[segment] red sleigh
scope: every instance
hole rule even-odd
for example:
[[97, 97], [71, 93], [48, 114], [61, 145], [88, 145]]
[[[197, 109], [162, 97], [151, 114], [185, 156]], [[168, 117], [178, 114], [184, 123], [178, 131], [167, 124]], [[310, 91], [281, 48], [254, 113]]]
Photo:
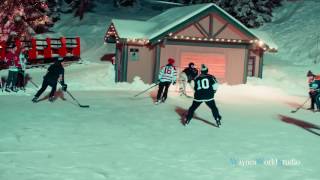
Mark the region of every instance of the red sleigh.
[[[81, 50], [80, 41], [80, 37], [72, 38], [68, 38], [62, 37], [60, 38], [52, 38], [40, 39], [32, 38], [29, 40], [23, 40], [17, 39], [13, 42], [0, 42], [0, 65], [3, 64], [7, 51], [13, 47], [7, 44], [15, 44], [16, 48], [17, 46], [16, 53], [20, 52], [23, 47], [27, 50], [27, 64], [30, 65], [44, 64], [53, 62], [60, 57], [64, 58], [65, 61], [78, 61], [80, 58], [80, 48]], [[0, 66], [0, 69], [5, 68], [4, 66]]]

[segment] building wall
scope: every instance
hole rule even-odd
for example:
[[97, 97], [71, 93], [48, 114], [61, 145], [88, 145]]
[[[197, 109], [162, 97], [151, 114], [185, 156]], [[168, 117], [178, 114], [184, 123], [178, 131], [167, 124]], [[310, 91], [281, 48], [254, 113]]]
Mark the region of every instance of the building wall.
[[[170, 44], [165, 46], [161, 48], [160, 66], [167, 65], [167, 60], [170, 56], [176, 60], [175, 64], [178, 68], [179, 73], [183, 67], [179, 67], [181, 63], [181, 57], [182, 53], [194, 52], [195, 53], [208, 53], [215, 54], [224, 55], [226, 60], [225, 79], [219, 79], [220, 82], [225, 82], [232, 85], [235, 84], [241, 84], [246, 81], [245, 72], [245, 66], [247, 54], [246, 53], [247, 50], [244, 48], [232, 48], [214, 47], [196, 46], [178, 45], [174, 45]], [[198, 62], [193, 62], [199, 67], [201, 65], [196, 63]]]
[[[139, 46], [129, 45], [128, 48], [128, 59], [127, 80], [128, 82], [132, 82], [135, 76], [139, 76], [146, 83], [152, 83], [153, 79], [153, 75], [155, 63], [155, 53], [154, 49], [149, 49], [148, 47], [144, 46]], [[138, 58], [135, 57], [131, 54], [134, 53], [129, 51], [133, 49], [138, 49]]]
[[199, 25], [200, 23], [204, 29], [208, 32], [209, 32], [210, 17], [208, 16], [207, 16], [203, 18], [199, 21]]
[[228, 24], [226, 28], [220, 33], [217, 36], [217, 38], [236, 39], [247, 40], [251, 39], [248, 37], [235, 27], [235, 26], [228, 22], [220, 16], [216, 14], [213, 14], [213, 27], [214, 33], [218, 32], [225, 24]]
[[193, 25], [189, 26], [186, 28], [182, 30], [178, 33], [175, 35], [180, 35], [181, 37], [181, 35], [185, 36], [196, 37], [204, 37], [198, 29]]
[[117, 47], [116, 49], [115, 64], [115, 79], [116, 77], [115, 81], [117, 82], [121, 82], [122, 80], [121, 74], [122, 70], [121, 68], [122, 62], [122, 49], [121, 47]]
[[[213, 38], [235, 39], [248, 40], [250, 40], [250, 38], [243, 33], [230, 23], [217, 14], [214, 13], [214, 14], [209, 15], [212, 16], [212, 35], [216, 35], [217, 36]], [[175, 35], [182, 36], [200, 37], [204, 37], [196, 27], [195, 24], [193, 24], [188, 26], [176, 33], [175, 34]], [[198, 21], [201, 26], [209, 33], [210, 22], [210, 18], [211, 17], [207, 16]], [[223, 28], [226, 24], [228, 25], [224, 28]], [[208, 37], [206, 38], [210, 38], [212, 37]]]

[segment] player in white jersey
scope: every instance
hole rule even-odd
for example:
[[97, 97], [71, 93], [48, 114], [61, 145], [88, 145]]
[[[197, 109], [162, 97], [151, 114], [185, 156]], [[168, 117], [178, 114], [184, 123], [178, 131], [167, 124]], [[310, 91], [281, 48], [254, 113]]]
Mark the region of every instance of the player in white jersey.
[[160, 70], [158, 80], [159, 78], [159, 87], [157, 95], [157, 99], [156, 104], [160, 103], [161, 102], [165, 102], [166, 98], [167, 100], [168, 89], [172, 82], [174, 86], [175, 82], [176, 84], [176, 79], [177, 73], [175, 65], [174, 67], [173, 65], [175, 61], [171, 58], [168, 59], [168, 64], [162, 67], [161, 68]]

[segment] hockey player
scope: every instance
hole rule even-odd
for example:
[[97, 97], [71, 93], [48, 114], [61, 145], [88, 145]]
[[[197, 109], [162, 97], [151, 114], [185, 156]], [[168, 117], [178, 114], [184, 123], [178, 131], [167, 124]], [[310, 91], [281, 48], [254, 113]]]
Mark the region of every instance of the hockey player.
[[173, 65], [175, 61], [174, 60], [173, 58], [169, 58], [168, 60], [168, 64], [162, 67], [161, 68], [160, 70], [158, 80], [159, 78], [159, 86], [157, 96], [157, 100], [154, 104], [158, 104], [165, 101], [167, 99], [167, 95], [169, 87], [170, 87], [171, 83], [173, 83], [173, 86], [176, 82], [176, 75], [177, 77], [176, 67]]
[[186, 68], [180, 73], [179, 80], [180, 88], [179, 86], [180, 95], [186, 95], [186, 87], [187, 83], [192, 87], [194, 87], [191, 83], [198, 74], [198, 70], [194, 67], [194, 63], [192, 62], [190, 62], [187, 68]]
[[221, 123], [220, 121], [222, 117], [220, 115], [215, 103], [214, 96], [215, 92], [217, 91], [218, 83], [215, 77], [209, 74], [208, 73], [208, 69], [203, 63], [201, 66], [201, 74], [195, 78], [195, 85], [194, 90], [195, 90], [193, 103], [189, 109], [187, 114], [184, 120], [184, 125], [189, 124], [189, 123], [192, 118], [195, 111], [200, 105], [203, 102], [205, 102], [212, 112], [212, 114], [217, 123], [218, 127], [222, 124]]
[[315, 108], [315, 103], [319, 112], [320, 108], [320, 78], [314, 74], [310, 71], [309, 70], [307, 74], [309, 86], [309, 96], [311, 100], [311, 104], [309, 109], [308, 107], [308, 110], [316, 111]]
[[38, 101], [39, 96], [45, 91], [48, 86], [52, 86], [50, 87], [52, 88], [49, 96], [49, 101], [52, 102], [53, 102], [56, 89], [58, 81], [60, 82], [62, 86], [62, 90], [65, 91], [67, 90], [67, 86], [64, 82], [64, 73], [63, 62], [63, 58], [59, 58], [56, 62], [49, 67], [47, 72], [43, 79], [42, 87], [37, 92], [32, 100], [34, 103]]

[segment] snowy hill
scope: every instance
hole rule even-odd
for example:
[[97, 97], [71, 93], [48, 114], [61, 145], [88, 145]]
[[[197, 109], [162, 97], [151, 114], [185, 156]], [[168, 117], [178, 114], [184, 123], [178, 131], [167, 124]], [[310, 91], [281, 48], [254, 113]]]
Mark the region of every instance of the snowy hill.
[[288, 93], [298, 95], [302, 95], [307, 91], [306, 82], [306, 73], [309, 69], [316, 73], [320, 74], [320, 39], [319, 35], [320, 13], [320, 1], [297, 1], [285, 3], [284, 6], [276, 10], [274, 21], [259, 29], [261, 31], [267, 33], [278, 46], [279, 50], [276, 54], [267, 54], [265, 60], [264, 79], [257, 81], [253, 79], [252, 84], [262, 84], [275, 87], [279, 87]]

